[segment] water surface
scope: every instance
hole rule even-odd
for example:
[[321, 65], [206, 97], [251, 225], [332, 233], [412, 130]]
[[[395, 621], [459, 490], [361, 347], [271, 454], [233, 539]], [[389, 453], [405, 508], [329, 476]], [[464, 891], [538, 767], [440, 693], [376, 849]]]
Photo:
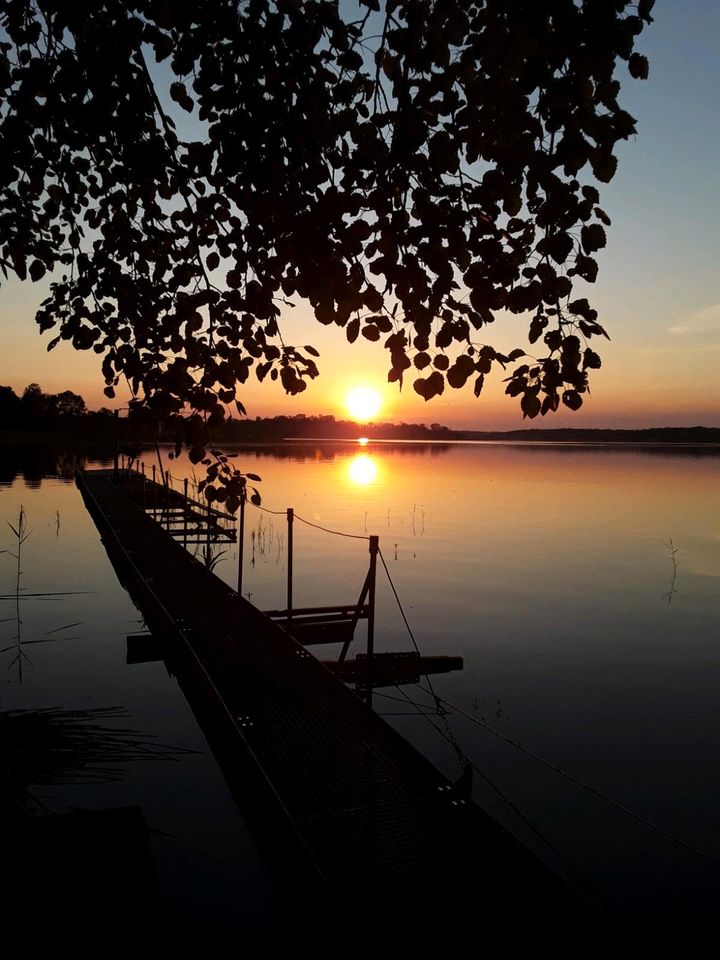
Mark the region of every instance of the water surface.
[[[293, 594], [296, 607], [357, 600], [368, 564], [366, 535], [379, 534], [381, 551], [415, 640], [423, 652], [463, 655], [464, 671], [431, 679], [447, 715], [438, 714], [427, 685], [376, 692], [374, 706], [452, 778], [472, 762], [477, 800], [548, 861], [591, 891], [609, 910], [637, 921], [713, 924], [720, 869], [518, 750], [517, 743], [710, 857], [720, 860], [717, 814], [720, 796], [715, 760], [720, 723], [716, 700], [720, 675], [720, 456], [693, 448], [481, 444], [330, 444], [309, 442], [240, 451], [238, 465], [262, 476], [263, 510], [247, 507], [243, 593], [264, 610], [286, 605], [288, 507], [295, 509]], [[124, 706], [131, 726], [152, 733], [159, 743], [197, 751], [171, 761], [160, 757], [129, 765], [120, 781], [92, 787], [63, 788], [44, 800], [54, 809], [141, 802], [149, 825], [172, 836], [153, 841], [177, 912], [193, 903], [198, 880], [211, 894], [192, 907], [212, 922], [232, 916], [239, 884], [254, 892], [246, 912], [257, 926], [278, 922], [273, 887], [180, 692], [161, 664], [125, 665], [125, 636], [142, 628], [137, 611], [119, 585], [74, 485], [36, 462], [24, 473], [5, 464], [0, 497], [0, 519], [13, 520], [22, 502], [32, 533], [23, 549], [24, 592], [88, 591], [74, 596], [22, 599], [22, 639], [48, 641], [24, 647], [32, 662], [16, 661], [14, 604], [2, 601], [4, 673], [2, 710], [20, 706]], [[414, 646], [381, 563], [378, 575], [377, 649], [407, 650]], [[216, 573], [236, 585], [237, 546], [218, 556]], [[14, 559], [0, 555], [0, 593], [14, 591]], [[177, 460], [168, 465], [177, 482], [192, 470]], [[13, 537], [6, 526], [0, 548], [13, 549]], [[323, 646], [317, 654], [330, 659], [338, 650]], [[148, 470], [156, 454], [142, 454]]]

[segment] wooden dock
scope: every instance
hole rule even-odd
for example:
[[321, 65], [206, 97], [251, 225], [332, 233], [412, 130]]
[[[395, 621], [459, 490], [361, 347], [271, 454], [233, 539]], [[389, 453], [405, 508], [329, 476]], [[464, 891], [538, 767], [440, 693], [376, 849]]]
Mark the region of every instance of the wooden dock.
[[262, 827], [261, 849], [268, 849], [271, 863], [290, 876], [291, 899], [317, 914], [318, 942], [303, 945], [322, 957], [321, 936], [348, 956], [386, 956], [403, 949], [419, 957], [471, 946], [473, 957], [517, 957], [546, 948], [556, 957], [598, 956], [612, 949], [616, 934], [608, 920], [481, 810], [288, 633], [199, 563], [144, 508], [158, 493], [147, 486], [133, 488], [122, 474], [95, 470], [78, 476], [78, 485], [117, 571], [149, 623], [161, 629], [172, 643], [179, 678], [243, 812]]

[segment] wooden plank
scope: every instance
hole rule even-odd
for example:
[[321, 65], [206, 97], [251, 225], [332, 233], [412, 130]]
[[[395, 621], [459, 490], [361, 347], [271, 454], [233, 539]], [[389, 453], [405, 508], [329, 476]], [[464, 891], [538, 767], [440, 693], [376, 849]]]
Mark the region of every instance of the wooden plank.
[[439, 674], [463, 669], [463, 658], [456, 656], [422, 656], [415, 652], [389, 652], [370, 655], [358, 654], [355, 659], [338, 662], [323, 661], [326, 667], [343, 681], [359, 684], [370, 684], [375, 687], [418, 682], [422, 676]]
[[[356, 614], [357, 608], [357, 604], [348, 604], [346, 605], [336, 605], [316, 607], [293, 608], [291, 612], [293, 617], [298, 616], [310, 616], [315, 614], [334, 613], [342, 614], [351, 618]], [[287, 609], [278, 610], [264, 611], [265, 615], [274, 619], [287, 618], [288, 613]], [[361, 615], [367, 616], [368, 606], [364, 605], [361, 609]]]

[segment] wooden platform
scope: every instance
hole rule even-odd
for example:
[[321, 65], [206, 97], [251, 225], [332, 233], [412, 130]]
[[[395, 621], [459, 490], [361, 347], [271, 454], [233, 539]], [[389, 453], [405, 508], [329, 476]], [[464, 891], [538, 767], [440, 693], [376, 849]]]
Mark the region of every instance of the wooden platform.
[[79, 487], [117, 569], [149, 622], [160, 624], [173, 641], [181, 667], [180, 679], [240, 805], [258, 810], [276, 864], [294, 873], [295, 895], [307, 894], [303, 909], [317, 910], [318, 934], [335, 929], [337, 951], [353, 956], [395, 955], [400, 948], [421, 957], [471, 946], [472, 957], [517, 957], [546, 948], [556, 957], [596, 956], [610, 949], [608, 921], [473, 803], [301, 645], [199, 563], [150, 518], [110, 472], [95, 471], [78, 476]]

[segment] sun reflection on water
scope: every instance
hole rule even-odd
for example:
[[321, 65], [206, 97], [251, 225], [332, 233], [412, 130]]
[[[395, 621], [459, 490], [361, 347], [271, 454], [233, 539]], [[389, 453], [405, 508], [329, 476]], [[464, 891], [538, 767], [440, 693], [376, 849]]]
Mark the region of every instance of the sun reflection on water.
[[376, 461], [366, 453], [355, 455], [349, 462], [348, 467], [348, 474], [351, 481], [357, 485], [367, 485], [372, 483], [377, 479], [378, 473], [378, 469]]

